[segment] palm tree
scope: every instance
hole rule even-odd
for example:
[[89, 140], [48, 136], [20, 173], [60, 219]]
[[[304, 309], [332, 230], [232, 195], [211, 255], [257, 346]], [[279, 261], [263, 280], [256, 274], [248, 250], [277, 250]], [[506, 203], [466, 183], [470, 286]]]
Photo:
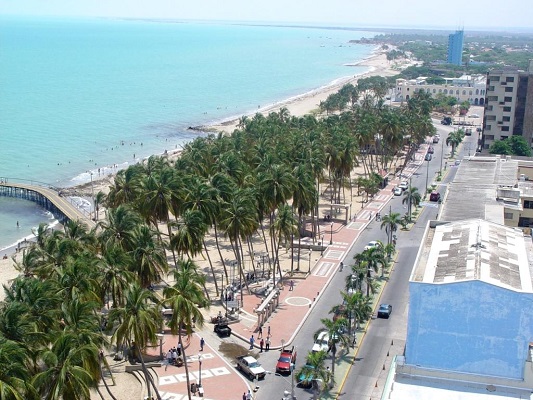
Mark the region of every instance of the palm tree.
[[158, 239], [157, 233], [151, 229], [148, 225], [141, 224], [134, 228], [131, 234], [131, 241], [133, 248], [129, 253], [131, 260], [129, 270], [137, 276], [142, 287], [146, 288], [150, 287], [153, 283], [159, 283], [168, 270], [168, 265], [164, 249], [161, 243]]
[[189, 262], [180, 262], [174, 273], [175, 282], [172, 286], [164, 288], [163, 292], [164, 298], [163, 303], [172, 309], [172, 316], [169, 324], [172, 334], [177, 335], [183, 354], [184, 363], [187, 383], [188, 397], [191, 400], [191, 396], [188, 367], [185, 356], [185, 349], [183, 345], [182, 332], [189, 338], [192, 336], [194, 326], [201, 328], [204, 322], [203, 315], [198, 306], [209, 306], [202, 290], [201, 275], [198, 274], [193, 263]]
[[[133, 350], [133, 358], [139, 357], [145, 377], [149, 398], [151, 394], [151, 379], [146, 368], [142, 354], [149, 344], [154, 345], [158, 344], [158, 339], [157, 334], [160, 330], [162, 323], [162, 316], [157, 299], [152, 291], [142, 288], [138, 283], [131, 283], [126, 292], [124, 307], [118, 307], [111, 310], [109, 314], [109, 319], [110, 323], [118, 322], [118, 326], [112, 337], [112, 342], [116, 343], [117, 349], [127, 347]], [[154, 389], [159, 400], [160, 398], [157, 390], [154, 384]]]
[[369, 296], [365, 296], [360, 292], [350, 293], [340, 292], [343, 299], [343, 304], [345, 308], [348, 319], [348, 337], [350, 337], [352, 333], [352, 317], [355, 321], [356, 326], [365, 321], [369, 319], [372, 314], [372, 300]]
[[96, 219], [98, 222], [99, 218], [99, 213], [100, 205], [101, 205], [105, 202], [106, 196], [102, 191], [99, 191], [96, 195], [94, 199], [94, 202], [96, 214]]
[[385, 256], [383, 251], [384, 245], [379, 246], [375, 247], [365, 250], [361, 253], [355, 255], [354, 259], [358, 265], [358, 268], [365, 269], [366, 271], [366, 276], [367, 296], [370, 296], [370, 291], [374, 292], [374, 287], [372, 284], [372, 276], [371, 272], [374, 271], [376, 274], [379, 270], [379, 266], [386, 263]]
[[[345, 318], [341, 317], [334, 320], [325, 318], [321, 319], [321, 322], [330, 339], [330, 349], [332, 356], [331, 378], [329, 382], [330, 387], [334, 387], [335, 360], [336, 362], [337, 345], [339, 344], [344, 347], [348, 347], [350, 342], [349, 337], [345, 332], [348, 322]], [[315, 333], [315, 338], [319, 333], [324, 331], [324, 329], [321, 329]]]
[[99, 378], [99, 370], [93, 366], [98, 365], [98, 357], [99, 351], [98, 347], [93, 344], [86, 344], [81, 346], [75, 334], [69, 333], [61, 333], [55, 339], [50, 349], [46, 349], [42, 354], [42, 358], [45, 368], [33, 377], [32, 383], [38, 391], [41, 398], [49, 400], [59, 399], [90, 400], [90, 388], [96, 388]]
[[408, 211], [409, 219], [411, 219], [412, 210], [412, 206], [418, 207], [421, 201], [421, 196], [419, 192], [417, 187], [411, 186], [410, 185], [408, 189], [404, 191], [403, 195], [402, 204], [408, 203]]
[[393, 242], [393, 234], [397, 231], [399, 224], [400, 226], [401, 217], [400, 213], [393, 213], [391, 212], [382, 217], [382, 222], [380, 227], [381, 229], [385, 228], [387, 235], [387, 240], [389, 244]]
[[462, 141], [465, 135], [465, 134], [463, 129], [457, 129], [459, 130], [450, 133], [446, 139], [446, 145], [452, 147], [451, 156], [453, 158], [456, 149]]
[[15, 400], [38, 399], [30, 382], [30, 374], [26, 367], [27, 359], [27, 352], [23, 345], [7, 339], [0, 336], [0, 398], [7, 400]]
[[[306, 363], [298, 373], [297, 376], [302, 377], [302, 382], [310, 382], [314, 390], [314, 399], [318, 399], [320, 392], [325, 389], [330, 377], [330, 372], [325, 366], [325, 361], [327, 354], [324, 350], [316, 352], [309, 352], [307, 356]], [[323, 382], [320, 386], [319, 382]]]

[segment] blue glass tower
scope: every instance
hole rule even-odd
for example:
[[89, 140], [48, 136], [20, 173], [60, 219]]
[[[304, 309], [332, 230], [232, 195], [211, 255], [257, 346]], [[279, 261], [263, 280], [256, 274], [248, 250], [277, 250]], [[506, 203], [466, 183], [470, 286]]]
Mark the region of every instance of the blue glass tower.
[[452, 34], [449, 35], [448, 44], [448, 48], [447, 63], [457, 65], [462, 65], [462, 56], [463, 46], [464, 30], [459, 30]]

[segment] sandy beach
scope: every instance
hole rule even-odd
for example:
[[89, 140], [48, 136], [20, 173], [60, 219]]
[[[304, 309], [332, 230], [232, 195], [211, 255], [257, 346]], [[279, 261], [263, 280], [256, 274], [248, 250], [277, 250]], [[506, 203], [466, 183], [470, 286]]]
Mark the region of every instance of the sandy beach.
[[[377, 75], [385, 77], [397, 75], [399, 73], [398, 68], [402, 69], [406, 66], [396, 67], [387, 61], [385, 52], [377, 51], [374, 55], [357, 64], [357, 65], [371, 68], [368, 72], [349, 78], [337, 84], [315, 90], [288, 100], [280, 102], [273, 106], [260, 109], [259, 112], [265, 115], [271, 112], [276, 112], [284, 107], [288, 109], [290, 115], [299, 117], [318, 109], [320, 102], [325, 100], [330, 95], [337, 92], [342, 86], [349, 83], [356, 84], [359, 79]], [[208, 126], [209, 130], [213, 131], [231, 133], [237, 128], [238, 119], [231, 120]]]

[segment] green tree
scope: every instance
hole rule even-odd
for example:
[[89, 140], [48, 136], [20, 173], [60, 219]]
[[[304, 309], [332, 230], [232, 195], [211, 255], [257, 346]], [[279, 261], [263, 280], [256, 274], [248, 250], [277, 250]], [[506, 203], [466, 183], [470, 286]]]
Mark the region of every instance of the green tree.
[[457, 148], [462, 141], [465, 135], [465, 133], [463, 129], [457, 129], [459, 130], [450, 133], [446, 139], [446, 145], [452, 147], [451, 155], [453, 159], [453, 157]]
[[396, 232], [400, 224], [401, 218], [400, 213], [389, 213], [382, 217], [382, 222], [380, 228], [385, 230], [387, 234], [387, 240], [389, 244], [393, 242], [393, 238], [394, 232]]
[[412, 211], [412, 206], [418, 207], [421, 201], [421, 196], [419, 190], [418, 192], [418, 188], [410, 185], [408, 189], [403, 192], [403, 195], [402, 204], [408, 203], [408, 211], [409, 219], [411, 219]]
[[330, 373], [325, 364], [325, 360], [328, 354], [324, 351], [319, 351], [317, 352], [309, 352], [307, 356], [306, 363], [297, 374], [297, 376], [302, 378], [300, 382], [303, 382], [312, 386], [314, 390], [314, 399], [318, 399], [320, 392], [326, 388], [330, 378]]
[[[148, 396], [151, 396], [151, 384], [153, 383], [146, 368], [142, 354], [148, 345], [157, 345], [158, 341], [157, 333], [159, 332], [162, 325], [162, 314], [155, 294], [148, 290], [143, 288], [138, 283], [133, 283], [128, 288], [125, 295], [125, 306], [111, 309], [109, 316], [110, 323], [117, 323], [118, 325], [112, 337], [112, 342], [116, 343], [117, 349], [122, 349], [126, 347], [132, 350], [134, 358], [140, 359], [145, 378], [148, 391]], [[159, 400], [160, 397], [156, 387], [152, 385]]]
[[513, 152], [511, 147], [509, 143], [505, 140], [501, 141], [495, 141], [491, 144], [489, 148], [489, 152], [490, 154], [511, 155]]
[[517, 135], [513, 135], [506, 139], [510, 146], [514, 155], [521, 156], [531, 157], [532, 152], [530, 147], [524, 137]]

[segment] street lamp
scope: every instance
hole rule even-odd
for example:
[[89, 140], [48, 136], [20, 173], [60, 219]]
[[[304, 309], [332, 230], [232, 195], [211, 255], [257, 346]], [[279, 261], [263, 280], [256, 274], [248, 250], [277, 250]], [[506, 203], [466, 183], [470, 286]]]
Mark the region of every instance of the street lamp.
[[425, 191], [424, 198], [426, 197], [427, 193], [428, 184], [429, 172], [429, 161], [430, 163], [429, 159], [426, 160], [427, 164], [427, 171], [426, 180]]
[[[276, 372], [275, 375], [276, 376], [280, 377], [284, 380], [291, 385], [291, 398], [292, 400], [296, 400], [295, 392], [294, 377], [294, 363], [290, 363], [291, 378], [291, 382], [290, 382], [282, 375]], [[285, 399], [287, 394], [289, 393], [285, 389], [284, 394], [284, 399]]]
[[308, 273], [310, 273], [311, 262], [312, 250], [310, 249], [308, 253], [309, 258], [309, 262]]
[[331, 222], [330, 229], [331, 227], [330, 234], [330, 245], [334, 244], [333, 243], [332, 239], [333, 231], [333, 222]]
[[199, 378], [198, 387], [202, 387], [202, 355], [200, 354], [198, 355], [199, 367]]

